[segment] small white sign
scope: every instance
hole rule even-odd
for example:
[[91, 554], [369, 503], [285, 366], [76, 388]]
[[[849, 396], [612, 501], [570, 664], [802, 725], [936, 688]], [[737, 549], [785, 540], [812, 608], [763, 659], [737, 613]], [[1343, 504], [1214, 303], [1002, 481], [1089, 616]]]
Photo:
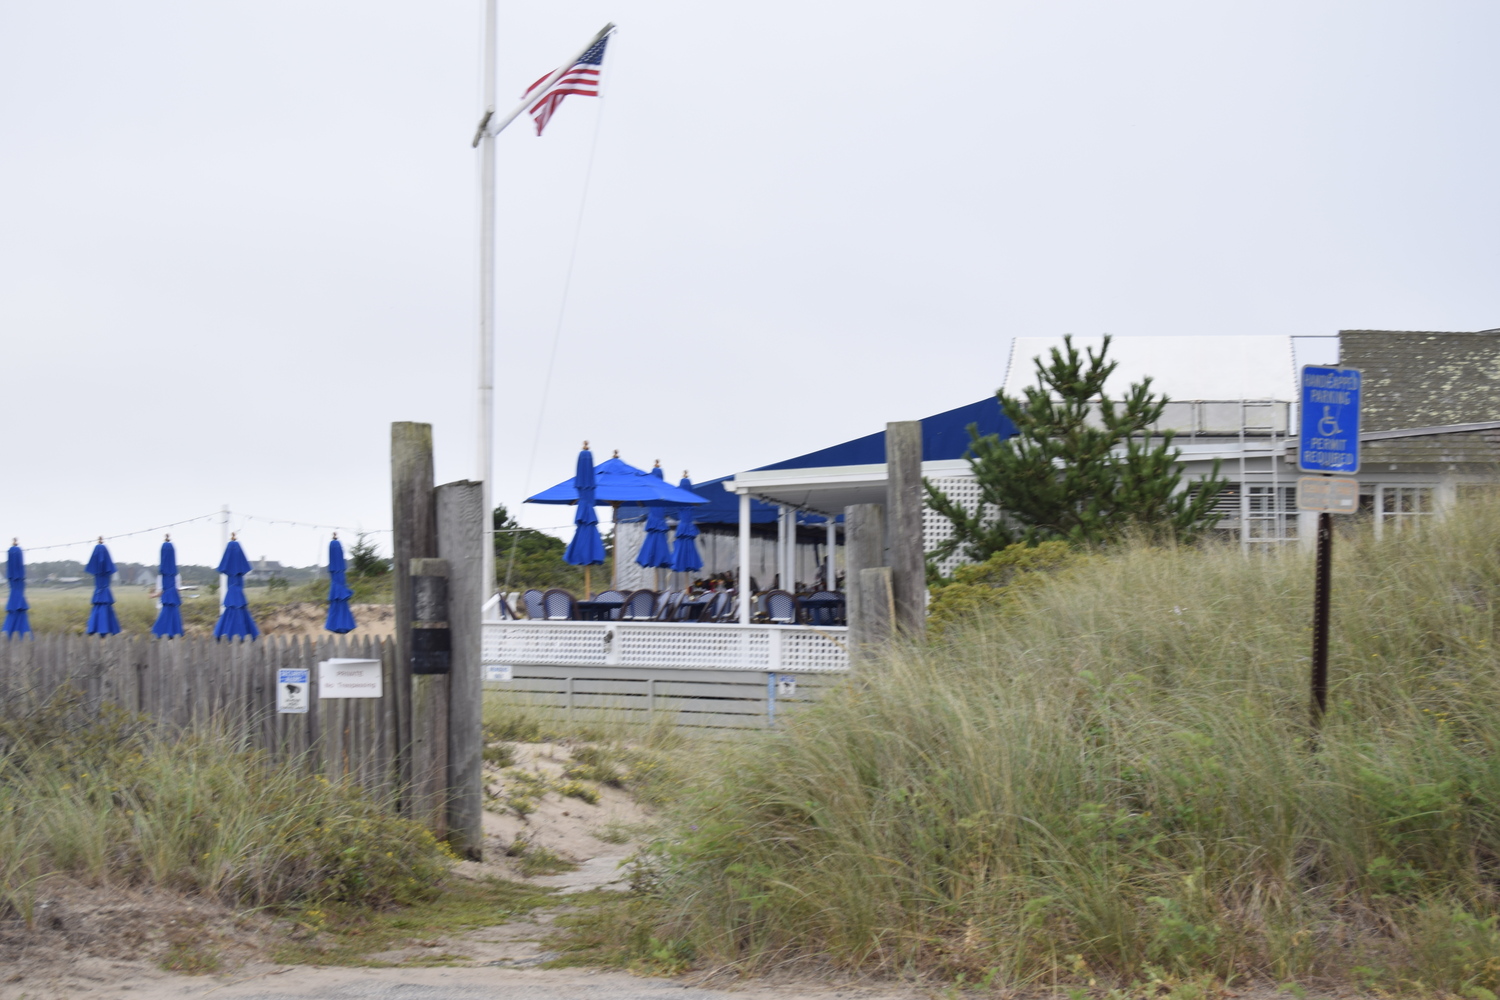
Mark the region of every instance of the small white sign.
[[781, 698], [794, 697], [796, 693], [797, 682], [795, 676], [781, 675], [777, 678], [776, 687], [776, 697]]
[[512, 680], [512, 665], [490, 664], [485, 664], [485, 681], [495, 681], [508, 682]]
[[319, 662], [319, 698], [378, 698], [383, 696], [383, 681], [380, 661], [371, 659], [332, 659]]
[[279, 668], [277, 672], [276, 701], [278, 713], [297, 714], [306, 714], [309, 710], [309, 670], [302, 668]]
[[1297, 499], [1299, 510], [1351, 514], [1358, 512], [1359, 496], [1359, 485], [1357, 479], [1314, 476], [1298, 478]]

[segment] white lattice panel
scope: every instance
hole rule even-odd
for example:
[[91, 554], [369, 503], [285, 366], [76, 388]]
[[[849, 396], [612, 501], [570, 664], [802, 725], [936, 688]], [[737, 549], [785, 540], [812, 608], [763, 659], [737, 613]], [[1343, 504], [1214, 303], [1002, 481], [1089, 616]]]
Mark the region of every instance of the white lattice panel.
[[483, 654], [484, 663], [509, 664], [622, 666], [827, 673], [842, 672], [849, 668], [843, 628], [814, 629], [800, 626], [585, 622], [503, 622], [490, 620], [484, 623]]
[[[972, 512], [980, 505], [981, 491], [976, 480], [970, 476], [951, 476], [931, 478], [932, 485]], [[923, 523], [923, 547], [925, 552], [930, 552], [953, 535], [952, 525], [946, 518], [934, 511], [924, 508]], [[950, 577], [956, 567], [973, 561], [960, 553], [956, 553], [935, 563], [941, 575]], [[991, 516], [998, 516], [998, 510], [992, 507], [988, 510]]]
[[597, 664], [606, 663], [606, 624], [561, 622], [513, 623], [490, 623], [484, 625], [485, 636], [481, 651], [486, 662], [506, 663]]
[[659, 626], [619, 626], [616, 630], [619, 664], [734, 669], [767, 669], [770, 661], [770, 641], [763, 631], [740, 628], [717, 628], [694, 625], [677, 626], [664, 624]]
[[848, 654], [843, 635], [817, 631], [788, 630], [781, 633], [781, 662], [778, 670], [784, 672], [840, 672], [848, 669]]

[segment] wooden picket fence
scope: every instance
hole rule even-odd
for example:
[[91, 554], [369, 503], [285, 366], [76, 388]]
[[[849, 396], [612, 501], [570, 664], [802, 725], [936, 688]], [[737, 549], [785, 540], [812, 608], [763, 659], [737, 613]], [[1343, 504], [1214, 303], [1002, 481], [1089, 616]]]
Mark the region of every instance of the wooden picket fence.
[[[248, 747], [263, 749], [277, 759], [299, 759], [314, 773], [353, 780], [382, 801], [394, 804], [398, 793], [398, 714], [406, 709], [395, 681], [394, 642], [370, 637], [263, 637], [253, 642], [187, 638], [171, 639], [50, 634], [0, 641], [0, 704], [23, 711], [44, 704], [66, 688], [76, 692], [91, 712], [109, 704], [181, 730], [212, 726], [230, 733]], [[323, 699], [311, 697], [307, 714], [283, 714], [276, 712], [276, 677], [278, 668], [306, 668], [315, 690], [318, 662], [334, 658], [381, 660], [385, 697]]]

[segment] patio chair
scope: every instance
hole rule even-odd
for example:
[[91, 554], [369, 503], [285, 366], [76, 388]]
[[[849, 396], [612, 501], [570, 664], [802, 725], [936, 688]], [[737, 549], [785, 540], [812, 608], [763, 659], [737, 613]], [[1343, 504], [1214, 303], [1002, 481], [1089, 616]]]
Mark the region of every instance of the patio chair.
[[528, 618], [535, 619], [541, 619], [547, 617], [544, 608], [543, 591], [536, 589], [528, 589], [522, 595], [522, 604]]
[[713, 602], [701, 620], [705, 621], [723, 623], [731, 623], [737, 620], [737, 603], [735, 591], [726, 589], [716, 593]]
[[800, 601], [803, 623], [812, 626], [836, 626], [845, 624], [845, 596], [839, 593], [825, 590], [813, 593]]
[[679, 607], [676, 620], [688, 622], [705, 621], [708, 610], [715, 599], [715, 595], [710, 593], [701, 595], [691, 600], [684, 600]]
[[626, 599], [619, 616], [621, 620], [638, 621], [650, 620], [654, 617], [656, 600], [656, 593], [650, 590], [642, 589], [631, 593]]
[[520, 617], [510, 606], [504, 594], [498, 594], [497, 611], [501, 620], [516, 620]]
[[763, 597], [763, 606], [766, 617], [772, 624], [796, 624], [799, 617], [799, 607], [797, 599], [791, 594], [786, 591], [777, 589], [767, 592]]
[[732, 625], [739, 621], [739, 594], [735, 591], [724, 591], [724, 599], [718, 608], [718, 613], [714, 617], [714, 622], [728, 622]]
[[658, 599], [655, 617], [656, 621], [671, 621], [675, 619], [679, 607], [683, 602], [685, 596], [683, 592], [668, 591], [661, 594]]
[[543, 618], [550, 620], [573, 620], [576, 616], [576, 601], [572, 594], [565, 590], [554, 588], [546, 591], [543, 595]]
[[[622, 607], [627, 596], [627, 592], [616, 590], [606, 590], [595, 595], [591, 600], [598, 601], [618, 601], [622, 602]], [[621, 608], [616, 608], [609, 613], [609, 620], [618, 620], [621, 616]]]

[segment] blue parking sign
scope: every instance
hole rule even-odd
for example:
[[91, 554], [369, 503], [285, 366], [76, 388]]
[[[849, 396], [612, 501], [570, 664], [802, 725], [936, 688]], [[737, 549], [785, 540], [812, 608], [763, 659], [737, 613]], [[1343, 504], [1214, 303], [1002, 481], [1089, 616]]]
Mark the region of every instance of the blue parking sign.
[[1308, 365], [1302, 368], [1301, 414], [1298, 467], [1303, 472], [1352, 474], [1359, 470], [1360, 397], [1361, 373], [1358, 369]]

